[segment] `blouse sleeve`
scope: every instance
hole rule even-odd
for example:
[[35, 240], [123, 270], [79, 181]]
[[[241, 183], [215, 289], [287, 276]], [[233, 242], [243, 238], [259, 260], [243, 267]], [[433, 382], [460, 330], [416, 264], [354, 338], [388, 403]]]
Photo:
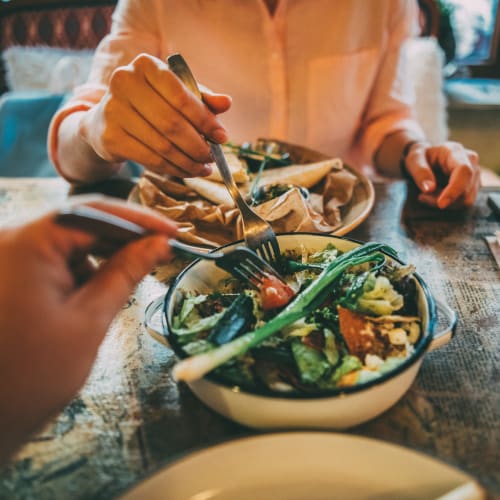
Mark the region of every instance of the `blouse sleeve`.
[[404, 46], [406, 41], [417, 34], [417, 2], [413, 0], [399, 0], [388, 25], [385, 49], [363, 118], [363, 124], [360, 136], [360, 145], [362, 156], [372, 163], [375, 154], [386, 136], [399, 131], [406, 131], [416, 138], [425, 138], [424, 133], [415, 118], [412, 107], [414, 103], [414, 88], [407, 75], [406, 66], [408, 62], [405, 58]]
[[57, 154], [59, 129], [64, 119], [73, 113], [87, 110], [99, 103], [106, 91], [112, 73], [117, 67], [129, 64], [139, 53], [146, 53], [156, 56], [160, 55], [160, 36], [157, 23], [160, 16], [155, 14], [159, 0], [148, 0], [148, 8], [144, 8], [144, 3], [132, 0], [120, 0], [113, 14], [111, 31], [101, 42], [97, 48], [94, 56], [88, 81], [75, 89], [72, 95], [53, 117], [49, 128], [48, 139], [48, 148], [49, 156], [55, 167], [61, 175], [71, 181], [62, 171]]

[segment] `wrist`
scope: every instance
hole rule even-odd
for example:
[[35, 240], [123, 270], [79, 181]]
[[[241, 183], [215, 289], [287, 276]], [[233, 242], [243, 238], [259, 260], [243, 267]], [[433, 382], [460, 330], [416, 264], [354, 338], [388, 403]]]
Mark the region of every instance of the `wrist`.
[[406, 178], [411, 178], [408, 172], [407, 165], [407, 159], [414, 147], [419, 146], [426, 146], [428, 145], [427, 141], [420, 139], [414, 139], [416, 140], [411, 140], [406, 143], [401, 153], [399, 164], [400, 171], [402, 176]]

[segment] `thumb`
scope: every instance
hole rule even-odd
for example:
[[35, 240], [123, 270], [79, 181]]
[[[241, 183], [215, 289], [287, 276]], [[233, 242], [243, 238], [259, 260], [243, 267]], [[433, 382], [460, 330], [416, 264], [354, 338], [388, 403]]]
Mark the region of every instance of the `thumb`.
[[73, 305], [83, 312], [87, 318], [92, 318], [98, 328], [107, 328], [114, 317], [126, 301], [141, 279], [152, 270], [155, 265], [170, 260], [171, 253], [167, 237], [160, 235], [154, 235], [139, 240], [129, 244], [106, 261], [90, 279], [87, 283], [77, 290], [70, 300], [75, 302]]
[[424, 193], [432, 193], [436, 188], [436, 179], [431, 167], [426, 157], [426, 145], [416, 144], [410, 150], [405, 161], [406, 170], [412, 178], [419, 189]]

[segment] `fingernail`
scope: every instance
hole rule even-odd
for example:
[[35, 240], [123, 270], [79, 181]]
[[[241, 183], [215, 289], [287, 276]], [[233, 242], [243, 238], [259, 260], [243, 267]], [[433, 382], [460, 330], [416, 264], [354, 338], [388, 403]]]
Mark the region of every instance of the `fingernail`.
[[219, 128], [212, 132], [211, 136], [215, 142], [219, 143], [223, 143], [227, 141], [228, 138], [227, 133], [224, 128]]
[[439, 208], [446, 208], [452, 201], [452, 199], [448, 197], [443, 197], [445, 198], [440, 198], [437, 203]]
[[209, 164], [204, 164], [200, 172], [200, 176], [206, 176], [211, 174], [212, 172], [212, 166]]
[[432, 181], [428, 180], [424, 180], [422, 183], [422, 188], [423, 192], [427, 193], [432, 191], [434, 188], [434, 184]]

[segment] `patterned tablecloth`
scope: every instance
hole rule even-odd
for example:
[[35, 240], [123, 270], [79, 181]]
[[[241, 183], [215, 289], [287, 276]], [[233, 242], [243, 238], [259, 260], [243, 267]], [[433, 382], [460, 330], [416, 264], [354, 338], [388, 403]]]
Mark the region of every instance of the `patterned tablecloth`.
[[[349, 236], [362, 240], [386, 241], [399, 251], [403, 260], [413, 262], [436, 296], [445, 299], [459, 314], [457, 336], [446, 346], [427, 355], [417, 378], [407, 394], [392, 408], [377, 419], [351, 430], [352, 433], [383, 439], [422, 451], [471, 473], [496, 497], [500, 493], [500, 273], [483, 239], [499, 228], [499, 223], [486, 204], [487, 191], [482, 191], [475, 206], [466, 212], [442, 213], [418, 207], [402, 182], [376, 185], [377, 204], [369, 218]], [[148, 276], [140, 285], [113, 323], [103, 344], [89, 380], [73, 402], [52, 422], [30, 440], [0, 473], [0, 498], [112, 498], [169, 461], [200, 447], [255, 432], [223, 419], [200, 403], [185, 385], [178, 385], [171, 378], [170, 370], [174, 361], [172, 352], [149, 336], [143, 325], [144, 309], [150, 301], [164, 293], [165, 287], [155, 276]], [[38, 215], [64, 200], [69, 188], [62, 180], [34, 180], [0, 179], [0, 226]]]

